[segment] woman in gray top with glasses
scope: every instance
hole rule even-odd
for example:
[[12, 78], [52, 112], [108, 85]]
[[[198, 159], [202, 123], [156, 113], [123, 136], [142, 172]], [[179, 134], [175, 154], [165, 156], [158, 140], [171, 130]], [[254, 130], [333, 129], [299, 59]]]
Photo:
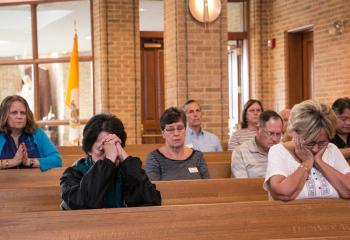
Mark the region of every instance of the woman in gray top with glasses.
[[165, 140], [165, 145], [160, 148], [153, 151], [148, 155], [145, 166], [145, 170], [148, 176], [152, 181], [163, 180], [174, 180], [197, 179], [208, 178], [208, 170], [206, 162], [203, 156], [202, 152], [185, 147], [184, 143], [185, 139], [186, 117], [184, 112], [178, 108], [170, 107], [162, 115], [160, 119], [160, 125], [163, 137]]

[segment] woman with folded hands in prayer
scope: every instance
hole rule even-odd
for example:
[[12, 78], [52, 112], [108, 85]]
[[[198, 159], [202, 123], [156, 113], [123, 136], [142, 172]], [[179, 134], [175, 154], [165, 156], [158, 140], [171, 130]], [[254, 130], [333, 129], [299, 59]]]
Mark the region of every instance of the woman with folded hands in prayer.
[[157, 180], [193, 179], [197, 179], [208, 178], [208, 171], [206, 162], [203, 156], [202, 152], [184, 146], [186, 133], [186, 116], [183, 110], [173, 107], [169, 107], [162, 115], [160, 119], [160, 125], [163, 137], [165, 140], [165, 145], [151, 152], [147, 157], [145, 168], [147, 174], [152, 181]]
[[139, 206], [161, 205], [161, 197], [154, 184], [150, 182], [142, 167], [140, 159], [128, 155], [123, 148], [125, 144], [127, 136], [123, 124], [119, 118], [109, 114], [98, 114], [91, 118], [86, 125], [83, 131], [83, 144], [82, 148], [86, 152], [87, 156], [77, 161], [70, 167], [65, 170], [60, 180], [62, 202], [61, 209], [80, 209], [113, 208]]
[[290, 114], [288, 129], [293, 135], [293, 140], [288, 142], [278, 144], [270, 148], [268, 156], [268, 165], [264, 185], [265, 190], [269, 191], [271, 198], [279, 200], [287, 200], [313, 198], [350, 198], [350, 168], [344, 157], [336, 146], [329, 142], [335, 133], [336, 116], [329, 106], [310, 100], [308, 100], [294, 106]]
[[59, 153], [53, 144], [41, 128], [39, 128], [35, 122], [32, 111], [31, 111], [27, 102], [23, 97], [16, 95], [5, 97], [0, 106], [0, 169], [27, 168], [39, 168], [43, 171], [53, 168], [62, 166], [62, 161]]

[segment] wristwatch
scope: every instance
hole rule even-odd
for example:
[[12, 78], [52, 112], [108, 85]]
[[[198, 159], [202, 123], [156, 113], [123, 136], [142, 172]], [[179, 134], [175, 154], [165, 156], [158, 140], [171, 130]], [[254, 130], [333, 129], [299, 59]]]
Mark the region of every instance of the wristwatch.
[[29, 167], [31, 167], [32, 168], [34, 164], [34, 159], [32, 158], [30, 158], [30, 162]]

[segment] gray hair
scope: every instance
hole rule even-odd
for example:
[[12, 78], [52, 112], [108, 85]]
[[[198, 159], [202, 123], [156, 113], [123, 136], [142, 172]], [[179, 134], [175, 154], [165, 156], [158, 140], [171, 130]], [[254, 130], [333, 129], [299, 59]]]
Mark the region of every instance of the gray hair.
[[321, 130], [324, 129], [331, 140], [335, 134], [336, 116], [334, 112], [330, 107], [326, 105], [313, 100], [307, 100], [295, 105], [292, 109], [290, 115], [288, 127], [288, 131], [294, 131], [303, 138], [306, 142], [310, 142], [317, 137]]

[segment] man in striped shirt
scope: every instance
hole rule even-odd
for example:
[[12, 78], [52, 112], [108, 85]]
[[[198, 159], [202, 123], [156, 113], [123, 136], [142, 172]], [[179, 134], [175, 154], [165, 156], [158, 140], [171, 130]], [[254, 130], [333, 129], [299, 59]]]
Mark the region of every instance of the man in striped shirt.
[[270, 147], [280, 142], [282, 134], [283, 124], [281, 117], [275, 112], [270, 110], [267, 110], [260, 114], [259, 118], [259, 122], [255, 138], [252, 140], [245, 142], [233, 150], [232, 154], [231, 163], [231, 169], [232, 177], [239, 178], [249, 178], [264, 177], [266, 172], [267, 164], [267, 155]]

